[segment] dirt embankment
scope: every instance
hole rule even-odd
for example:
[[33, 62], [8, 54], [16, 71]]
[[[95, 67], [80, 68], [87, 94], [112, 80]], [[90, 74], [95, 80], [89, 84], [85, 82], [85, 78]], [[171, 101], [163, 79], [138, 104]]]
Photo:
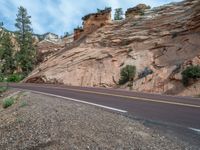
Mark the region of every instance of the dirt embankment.
[[170, 150], [194, 149], [187, 144], [172, 136], [171, 137], [163, 135], [157, 130], [144, 126], [141, 122], [127, 118], [119, 114], [112, 113], [99, 108], [51, 97], [26, 92], [22, 92], [14, 96], [16, 102], [11, 106], [6, 109], [0, 108], [0, 149], [19, 149], [53, 149], [51, 150], [60, 149], [80, 150], [87, 149], [95, 150], [98, 149], [116, 149], [118, 150], [125, 149], [129, 150], [134, 149], [151, 150], [149, 149]]

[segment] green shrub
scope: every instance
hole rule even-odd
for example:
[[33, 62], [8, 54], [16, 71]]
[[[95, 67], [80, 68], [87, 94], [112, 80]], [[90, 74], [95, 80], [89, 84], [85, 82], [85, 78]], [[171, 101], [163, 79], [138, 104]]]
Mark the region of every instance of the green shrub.
[[121, 69], [120, 76], [121, 76], [119, 82], [120, 85], [122, 85], [128, 82], [129, 81], [133, 81], [136, 73], [136, 67], [131, 65], [129, 65], [125, 66], [125, 67]]
[[7, 108], [13, 105], [14, 103], [14, 99], [12, 98], [8, 98], [4, 100], [3, 103], [3, 108]]
[[23, 101], [22, 103], [21, 101], [20, 107], [24, 107], [28, 105], [29, 104], [25, 101]]
[[7, 89], [7, 87], [0, 87], [0, 94], [6, 91]]
[[147, 67], [143, 70], [143, 71], [139, 73], [138, 78], [140, 79], [145, 77], [151, 74], [153, 74], [153, 71]]
[[185, 86], [188, 86], [189, 84], [189, 80], [191, 79], [195, 80], [199, 78], [200, 78], [200, 66], [198, 65], [196, 66], [191, 66], [186, 68], [182, 73], [182, 81]]
[[20, 74], [11, 74], [13, 75], [9, 75], [7, 78], [7, 82], [18, 82], [24, 79], [24, 75]]
[[0, 76], [0, 82], [4, 82], [4, 77], [1, 73]]
[[130, 48], [128, 49], [128, 53], [132, 52], [133, 50], [134, 49]]

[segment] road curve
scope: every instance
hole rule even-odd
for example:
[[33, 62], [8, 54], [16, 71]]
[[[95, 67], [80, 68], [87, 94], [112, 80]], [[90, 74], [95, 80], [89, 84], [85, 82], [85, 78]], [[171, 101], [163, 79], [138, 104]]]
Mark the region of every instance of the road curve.
[[165, 95], [152, 94], [136, 92], [132, 92], [121, 90], [98, 88], [81, 87], [67, 86], [60, 85], [58, 86], [54, 85], [34, 84], [17, 84], [9, 83], [9, 87], [35, 91], [49, 94], [67, 98], [73, 100], [79, 100], [86, 103], [90, 104], [94, 104], [98, 106], [103, 106], [116, 109], [123, 110], [129, 114], [135, 117], [147, 120], [150, 120], [162, 123], [167, 123], [173, 125], [177, 125], [182, 127], [200, 129], [200, 99], [193, 98], [189, 97], [169, 96]]

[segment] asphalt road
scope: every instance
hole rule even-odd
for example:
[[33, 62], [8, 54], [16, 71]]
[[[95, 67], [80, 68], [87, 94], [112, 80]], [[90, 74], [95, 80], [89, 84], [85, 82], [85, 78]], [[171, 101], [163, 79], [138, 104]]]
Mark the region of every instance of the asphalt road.
[[13, 88], [17, 88], [45, 93], [52, 94], [52, 96], [56, 95], [62, 98], [64, 97], [65, 99], [72, 100], [85, 103], [94, 105], [108, 109], [112, 111], [117, 111], [128, 114], [141, 119], [154, 121], [160, 123], [168, 124], [188, 128], [193, 128], [198, 131], [200, 128], [200, 99], [188, 97], [169, 96], [163, 95], [142, 93], [136, 92], [132, 92], [121, 90], [98, 88], [77, 87], [69, 86], [42, 85], [34, 84], [11, 84], [10, 82], [9, 86]]

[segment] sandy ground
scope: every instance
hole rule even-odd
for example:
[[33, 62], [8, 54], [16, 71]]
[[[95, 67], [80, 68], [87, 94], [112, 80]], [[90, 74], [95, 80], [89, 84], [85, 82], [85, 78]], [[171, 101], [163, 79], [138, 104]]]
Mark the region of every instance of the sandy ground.
[[[26, 92], [20, 92], [15, 96], [15, 104], [5, 110], [0, 105], [0, 150], [8, 149], [13, 150], [30, 150], [36, 149], [59, 150], [107, 150], [105, 149], [114, 150], [174, 150], [195, 149], [199, 148], [190, 146], [186, 143], [176, 138], [172, 135], [172, 137], [166, 136], [155, 129], [144, 126], [141, 122], [128, 118], [119, 114], [117, 114], [95, 107], [52, 97]], [[1, 97], [0, 104], [3, 101]]]

